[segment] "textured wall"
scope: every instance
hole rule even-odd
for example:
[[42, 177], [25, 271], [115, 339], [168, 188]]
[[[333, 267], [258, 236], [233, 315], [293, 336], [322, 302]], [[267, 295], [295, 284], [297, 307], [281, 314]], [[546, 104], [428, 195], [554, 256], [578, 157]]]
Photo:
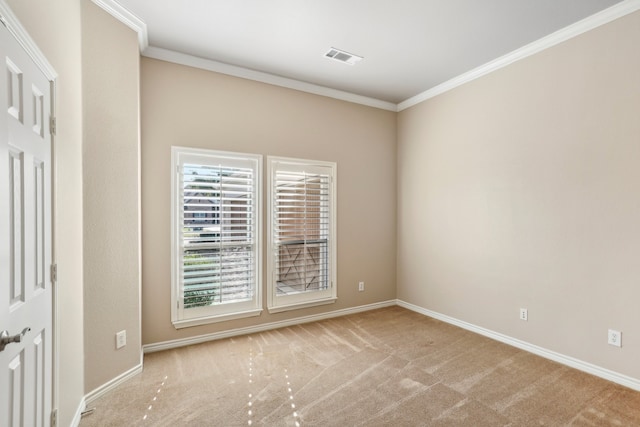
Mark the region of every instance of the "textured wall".
[[69, 426], [80, 406], [84, 392], [83, 355], [83, 310], [82, 297], [83, 293], [82, 212], [82, 138], [81, 45], [81, 13], [79, 0], [7, 0], [9, 5], [58, 74], [55, 105], [57, 117], [57, 129], [55, 159], [56, 175], [55, 257], [58, 265], [58, 344], [59, 352], [58, 357], [59, 371], [57, 396], [59, 412], [58, 423], [62, 426]]
[[[143, 295], [142, 305], [143, 343], [148, 344], [363, 305], [395, 298], [396, 117], [394, 113], [151, 59], [143, 58], [141, 78], [142, 93]], [[170, 149], [172, 145], [331, 161], [338, 164], [338, 247], [338, 301], [334, 304], [270, 315], [265, 310], [260, 317], [250, 318], [176, 330], [171, 323], [170, 298]], [[366, 281], [366, 292], [357, 292], [358, 280]], [[266, 272], [266, 251], [263, 265]]]
[[[640, 54], [640, 13], [634, 13], [401, 112], [398, 119], [398, 299], [478, 325], [640, 379], [640, 311], [636, 308], [640, 297], [640, 221]], [[606, 345], [608, 327], [623, 331], [623, 349]], [[518, 320], [519, 307], [529, 308], [529, 322]]]
[[[119, 375], [140, 364], [140, 261], [139, 202], [140, 198], [139, 175], [139, 70], [140, 59], [137, 34], [88, 0], [82, 2], [83, 46], [84, 166], [83, 174], [84, 194], [84, 243], [85, 392], [88, 393]], [[116, 351], [115, 334], [121, 330], [127, 330], [127, 345]]]

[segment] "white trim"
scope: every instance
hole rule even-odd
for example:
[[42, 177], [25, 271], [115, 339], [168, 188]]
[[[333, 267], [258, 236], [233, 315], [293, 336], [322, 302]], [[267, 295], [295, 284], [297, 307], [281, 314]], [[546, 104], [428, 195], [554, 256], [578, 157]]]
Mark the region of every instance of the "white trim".
[[[57, 88], [56, 81], [58, 75], [54, 68], [51, 64], [8, 5], [5, 0], [0, 0], [0, 25], [4, 25], [10, 33], [50, 83], [50, 97], [49, 116], [56, 118], [56, 92]], [[51, 394], [50, 408], [51, 414], [59, 410], [60, 381], [59, 370], [59, 342], [60, 338], [58, 308], [58, 281], [50, 277], [52, 313], [51, 326]], [[50, 264], [47, 268], [56, 263], [56, 235], [55, 220], [57, 200], [57, 175], [56, 138], [55, 134], [50, 134], [50, 163], [51, 167], [50, 178], [50, 199], [51, 243], [51, 255]], [[82, 400], [73, 420], [77, 425], [80, 419], [79, 415], [84, 407], [84, 400]]]
[[134, 377], [143, 371], [142, 358], [140, 363], [132, 368], [116, 377], [104, 384], [98, 387], [86, 395], [85, 395], [83, 400], [86, 408], [86, 406], [90, 406], [94, 401], [115, 388], [124, 382]]
[[[397, 104], [347, 92], [245, 68], [148, 45], [147, 27], [145, 23], [114, 0], [92, 0], [93, 2], [138, 33], [139, 45], [143, 56], [211, 71], [232, 76], [269, 84], [390, 111], [399, 112], [518, 61], [634, 12], [640, 9], [640, 0], [625, 0], [613, 6], [553, 33], [503, 56], [471, 70]], [[1, 6], [5, 0], [0, 0]]]
[[180, 329], [195, 326], [227, 321], [244, 318], [260, 316], [263, 310], [262, 308], [255, 308], [257, 309], [245, 310], [224, 314], [209, 316], [198, 318], [179, 320], [173, 320], [172, 323], [176, 329]]
[[333, 304], [337, 301], [337, 297], [331, 297], [331, 298], [315, 300], [309, 300], [291, 304], [268, 307], [268, 312], [271, 314], [300, 309], [323, 305]]
[[612, 371], [578, 359], [514, 338], [443, 314], [408, 303], [401, 300], [397, 300], [397, 305], [410, 310], [459, 327], [495, 340], [551, 360], [624, 386], [640, 392], [640, 380], [629, 376]]
[[148, 35], [146, 23], [114, 0], [91, 0], [97, 5], [118, 20], [136, 32], [138, 36], [139, 46], [141, 52], [145, 50], [148, 46]]
[[143, 51], [143, 56], [177, 64], [193, 67], [218, 73], [255, 81], [340, 100], [395, 112], [397, 111], [397, 105], [393, 103], [322, 86], [287, 78], [207, 59], [197, 57], [182, 53], [153, 46], [150, 46]]
[[624, 1], [591, 16], [566, 27], [505, 55], [451, 79], [426, 91], [412, 97], [398, 104], [397, 111], [399, 112], [490, 73], [496, 71], [513, 63], [533, 55], [568, 40], [603, 25], [634, 12], [640, 9], [640, 0], [624, 0]]
[[139, 44], [142, 55], [151, 58], [202, 69], [232, 76], [269, 84], [354, 103], [390, 111], [397, 112], [397, 106], [393, 103], [330, 88], [270, 74], [220, 62], [197, 57], [190, 55], [153, 46], [149, 46], [148, 39], [148, 32], [146, 23], [114, 0], [91, 0], [97, 5], [117, 19], [138, 33]]
[[[272, 156], [267, 156], [267, 271], [267, 308], [270, 313], [274, 313], [333, 303], [337, 300], [337, 266], [337, 163], [333, 162]], [[329, 273], [328, 281], [330, 285], [329, 289], [277, 296], [276, 271], [276, 254], [279, 246], [276, 236], [277, 232], [274, 222], [276, 214], [275, 204], [277, 197], [274, 186], [277, 172], [280, 171], [298, 173], [302, 172], [314, 174], [325, 175], [329, 177], [329, 216], [328, 245], [329, 255], [326, 260]]]
[[[59, 301], [57, 269], [57, 236], [55, 224], [56, 224], [57, 212], [58, 167], [57, 160], [57, 136], [53, 132], [51, 135], [51, 155], [50, 159], [51, 165], [51, 239], [51, 264], [56, 266], [56, 275], [55, 280], [51, 280], [52, 286], [53, 313], [52, 320], [52, 394], [51, 411], [58, 411], [59, 416], [60, 386], [60, 335], [61, 337], [59, 315], [60, 311], [59, 306]], [[57, 86], [56, 79], [50, 82], [50, 116], [56, 118], [56, 110]], [[84, 408], [84, 400], [81, 400], [81, 407]]]
[[58, 76], [52, 65], [51, 65], [9, 7], [4, 0], [0, 0], [0, 16], [2, 16], [7, 28], [27, 53], [29, 57], [33, 60], [49, 81], [54, 81]]
[[383, 308], [396, 305], [396, 300], [390, 300], [381, 302], [323, 313], [319, 314], [306, 316], [280, 321], [273, 322], [252, 326], [227, 330], [209, 334], [186, 338], [144, 345], [143, 350], [145, 354], [160, 351], [177, 348], [190, 345], [237, 336], [250, 334], [317, 321]]
[[[71, 427], [78, 427], [81, 421], [82, 416], [82, 412], [84, 412], [87, 406], [84, 398], [82, 398], [70, 424]], [[58, 417], [60, 415], [58, 410]], [[60, 423], [58, 419], [58, 424]]]
[[[246, 317], [251, 317], [260, 315], [262, 311], [262, 255], [263, 197], [262, 172], [263, 156], [259, 154], [253, 154], [205, 149], [171, 146], [171, 265], [171, 320], [176, 329]], [[183, 229], [182, 222], [183, 204], [180, 198], [183, 175], [183, 167], [185, 163], [217, 165], [221, 164], [225, 167], [238, 167], [251, 169], [254, 175], [252, 191], [255, 219], [253, 225], [254, 236], [252, 245], [255, 258], [254, 265], [255, 276], [253, 297], [249, 300], [228, 303], [212, 306], [197, 307], [185, 309], [183, 302], [184, 290], [181, 264], [184, 251], [182, 236]]]

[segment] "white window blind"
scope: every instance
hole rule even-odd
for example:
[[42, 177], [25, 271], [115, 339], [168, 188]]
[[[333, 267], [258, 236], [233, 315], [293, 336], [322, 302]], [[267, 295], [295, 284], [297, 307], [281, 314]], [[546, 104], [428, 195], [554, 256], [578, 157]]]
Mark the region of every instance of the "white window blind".
[[[260, 259], [259, 254], [259, 228], [260, 216], [259, 189], [260, 157], [251, 158], [247, 155], [175, 148], [174, 156], [176, 170], [175, 189], [175, 202], [176, 207], [174, 272], [176, 301], [174, 324], [193, 319], [213, 318], [219, 320], [254, 315], [259, 306]], [[193, 320], [186, 325], [194, 324]]]
[[280, 308], [294, 308], [335, 301], [335, 196], [334, 186], [335, 164], [276, 158], [269, 158], [270, 188], [270, 292], [269, 305], [270, 311], [276, 311]]

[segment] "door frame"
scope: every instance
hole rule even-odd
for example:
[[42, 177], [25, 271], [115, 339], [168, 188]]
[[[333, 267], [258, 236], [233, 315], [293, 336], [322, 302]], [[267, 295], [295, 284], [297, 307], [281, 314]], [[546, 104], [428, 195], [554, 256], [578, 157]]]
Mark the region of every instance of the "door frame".
[[51, 238], [51, 264], [52, 310], [52, 351], [51, 412], [51, 425], [57, 424], [55, 420], [59, 405], [59, 363], [58, 359], [59, 349], [59, 334], [57, 282], [57, 274], [54, 274], [57, 264], [56, 238], [57, 180], [56, 134], [55, 130], [56, 104], [56, 83], [58, 74], [4, 0], [0, 0], [0, 25], [4, 25], [44, 75], [50, 83], [51, 93], [50, 117], [51, 135]]

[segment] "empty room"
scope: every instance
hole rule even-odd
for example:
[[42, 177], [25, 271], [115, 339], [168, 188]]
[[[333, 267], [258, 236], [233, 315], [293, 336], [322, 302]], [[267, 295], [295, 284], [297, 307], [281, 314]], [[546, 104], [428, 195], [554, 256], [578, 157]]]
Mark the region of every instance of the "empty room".
[[402, 0], [292, 1], [0, 0], [4, 65], [0, 192], [2, 310], [0, 426], [419, 426], [640, 425], [640, 192], [640, 0]]

